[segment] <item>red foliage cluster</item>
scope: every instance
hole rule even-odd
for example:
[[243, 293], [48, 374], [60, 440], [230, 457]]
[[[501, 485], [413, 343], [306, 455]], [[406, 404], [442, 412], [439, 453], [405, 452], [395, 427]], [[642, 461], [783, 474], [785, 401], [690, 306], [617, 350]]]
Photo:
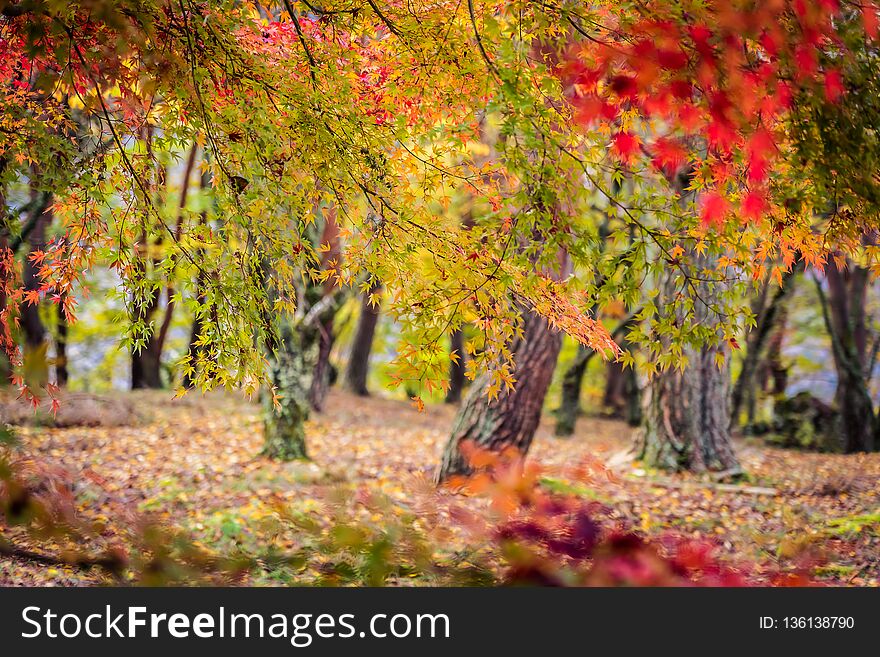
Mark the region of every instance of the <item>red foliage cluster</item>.
[[[453, 481], [451, 485], [489, 496], [503, 520], [488, 529], [475, 523], [472, 518], [461, 514], [457, 520], [479, 532], [487, 532], [500, 547], [505, 563], [504, 583], [516, 585], [565, 586], [805, 586], [814, 584], [803, 569], [796, 572], [760, 572], [753, 564], [731, 561], [720, 556], [718, 546], [710, 540], [693, 538], [668, 532], [649, 538], [635, 531], [603, 504], [576, 495], [552, 492], [540, 484], [544, 470], [535, 463], [525, 464], [515, 451], [498, 454], [467, 444], [464, 450], [475, 473], [470, 479]], [[601, 463], [587, 461], [562, 473], [571, 479], [588, 481], [595, 476], [614, 477]]]
[[[845, 52], [834, 25], [842, 10], [837, 0], [773, 0], [748, 4], [731, 0], [712, 0], [707, 3], [695, 3], [684, 12], [681, 3], [651, 2], [640, 6], [637, 14], [623, 17], [611, 15], [600, 37], [573, 44], [557, 71], [574, 108], [576, 122], [583, 125], [605, 123], [612, 129], [612, 151], [623, 163], [632, 164], [640, 154], [669, 179], [689, 163], [696, 168], [705, 187], [713, 189], [701, 203], [704, 224], [720, 223], [736, 208], [744, 220], [758, 218], [768, 207], [768, 180], [781, 139], [778, 129], [798, 92], [819, 90], [829, 102], [836, 102], [844, 92], [844, 78], [828, 54]], [[871, 2], [863, 4], [863, 22], [868, 38], [877, 38], [878, 6]], [[634, 136], [632, 124], [651, 121], [650, 138]], [[723, 199], [726, 188], [744, 191], [737, 207]]]
[[320, 74], [323, 67], [313, 66], [331, 59], [344, 66], [354, 63], [356, 97], [349, 100], [357, 102], [366, 116], [372, 117], [378, 125], [384, 125], [400, 114], [407, 117], [409, 124], [413, 124], [419, 116], [421, 105], [416, 95], [406, 94], [399, 98], [389, 98], [389, 92], [401, 76], [416, 75], [418, 68], [414, 59], [409, 64], [396, 58], [389, 62], [382, 46], [389, 35], [385, 26], [378, 26], [372, 38], [356, 37], [338, 26], [327, 27], [323, 19], [298, 16], [295, 20], [271, 21], [257, 33], [242, 28], [236, 35], [242, 45], [248, 50], [272, 61], [285, 61], [289, 63], [292, 55], [299, 58], [306, 47], [311, 60], [303, 59], [298, 70], [292, 73], [304, 82], [314, 75]]

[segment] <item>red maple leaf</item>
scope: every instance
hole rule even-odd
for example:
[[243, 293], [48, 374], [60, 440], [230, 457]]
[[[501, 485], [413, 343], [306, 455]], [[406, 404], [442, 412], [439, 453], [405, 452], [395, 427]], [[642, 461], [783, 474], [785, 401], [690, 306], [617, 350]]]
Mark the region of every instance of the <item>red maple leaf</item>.
[[701, 221], [704, 226], [715, 224], [719, 226], [723, 224], [725, 216], [729, 209], [729, 203], [719, 192], [709, 192], [703, 197], [702, 202]]
[[635, 97], [638, 90], [638, 85], [634, 77], [623, 75], [618, 75], [613, 78], [610, 85], [612, 90], [622, 99], [626, 99]]
[[620, 131], [613, 136], [613, 141], [612, 150], [623, 160], [628, 162], [632, 160], [636, 154], [640, 149], [640, 141], [637, 136], [624, 131]]
[[683, 145], [678, 140], [662, 137], [655, 141], [653, 147], [654, 155], [653, 164], [667, 175], [671, 175], [681, 167], [687, 159], [687, 153]]
[[742, 200], [740, 210], [744, 221], [749, 220], [755, 221], [761, 217], [768, 209], [768, 205], [764, 195], [759, 192], [753, 191], [747, 194]]
[[824, 86], [825, 96], [828, 101], [835, 104], [843, 94], [845, 89], [841, 73], [837, 69], [833, 69], [826, 72], [824, 78]]
[[870, 2], [862, 4], [862, 20], [866, 35], [872, 39], [877, 39], [880, 32], [880, 9], [874, 2]]

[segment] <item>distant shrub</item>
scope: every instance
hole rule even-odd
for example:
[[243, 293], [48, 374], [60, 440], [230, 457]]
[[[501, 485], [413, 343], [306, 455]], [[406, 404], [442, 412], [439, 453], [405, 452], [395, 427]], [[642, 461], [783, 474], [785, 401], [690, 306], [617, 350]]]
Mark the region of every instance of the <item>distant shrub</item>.
[[842, 451], [838, 426], [839, 414], [834, 408], [805, 391], [792, 397], [779, 400], [774, 404], [774, 415], [764, 439], [769, 443], [780, 447], [795, 448], [823, 452], [838, 452]]

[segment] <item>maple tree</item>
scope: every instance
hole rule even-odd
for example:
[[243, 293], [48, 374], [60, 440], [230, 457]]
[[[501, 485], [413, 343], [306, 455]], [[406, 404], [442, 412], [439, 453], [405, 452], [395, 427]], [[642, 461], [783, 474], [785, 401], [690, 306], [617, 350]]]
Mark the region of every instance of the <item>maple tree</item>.
[[[366, 0], [0, 0], [0, 343], [23, 401], [0, 399], [2, 418], [48, 394], [52, 411], [16, 419], [21, 445], [0, 422], [0, 555], [22, 566], [3, 577], [81, 583], [200, 583], [666, 585], [877, 583], [877, 454], [809, 454], [754, 444], [735, 450], [731, 438], [744, 406], [749, 429], [758, 433], [755, 407], [773, 375], [779, 442], [822, 450], [826, 420], [843, 439], [830, 447], [866, 453], [880, 446], [871, 379], [880, 343], [871, 344], [870, 290], [878, 254], [878, 5], [870, 0], [718, 0], [634, 1]], [[68, 328], [89, 312], [89, 289], [104, 297], [95, 323], [114, 343], [120, 332], [133, 387], [235, 391], [217, 401], [145, 391], [110, 400], [63, 390]], [[812, 277], [837, 376], [834, 406], [788, 394], [781, 358], [785, 308]], [[591, 421], [590, 433], [575, 430], [585, 370], [606, 360], [605, 407], [643, 404], [637, 461], [619, 459], [632, 437], [618, 424]], [[558, 360], [571, 356], [557, 422], [575, 440], [534, 443]], [[359, 311], [342, 393], [331, 392], [335, 355]], [[415, 407], [366, 395], [371, 349], [375, 379], [402, 388]], [[442, 452], [436, 476], [466, 495], [435, 487], [428, 473]], [[97, 375], [113, 386], [117, 368], [108, 360]], [[260, 410], [235, 397], [261, 391]], [[754, 482], [718, 483], [747, 470]], [[60, 451], [77, 473], [54, 466]], [[94, 342], [70, 340], [81, 356]], [[532, 449], [546, 467], [521, 460]]]
[[[106, 262], [122, 280], [130, 309], [126, 344], [136, 353], [148, 352], [158, 328], [150, 310], [168, 276], [179, 280], [166, 304], [184, 304], [199, 322], [198, 333], [180, 364], [189, 386], [272, 387], [265, 346], [278, 343], [277, 316], [305, 311], [302, 278], [365, 290], [381, 280], [387, 313], [404, 328], [396, 365], [398, 381], [415, 387], [416, 399], [448, 384], [440, 338], [469, 321], [478, 333], [466, 346], [469, 377], [485, 372], [485, 393], [492, 400], [525, 383], [515, 358], [533, 316], [612, 358], [619, 348], [589, 310], [616, 299], [635, 309], [646, 280], [663, 294], [644, 303], [628, 338], [646, 349], [645, 370], [659, 381], [669, 369], [722, 362], [744, 320], [742, 289], [768, 272], [777, 279], [799, 259], [821, 269], [832, 245], [860, 259], [872, 257], [873, 247], [856, 239], [872, 226], [870, 199], [854, 175], [844, 202], [860, 210], [818, 222], [827, 206], [830, 167], [817, 166], [816, 143], [831, 147], [835, 133], [806, 134], [807, 111], [833, 117], [854, 112], [869, 96], [856, 84], [873, 65], [877, 9], [873, 3], [804, 2], [510, 3], [258, 3], [172, 1], [45, 2], [4, 2], [2, 69], [10, 92], [4, 101], [4, 182], [13, 183], [32, 163], [42, 166], [34, 189], [51, 193], [61, 236], [29, 257], [42, 282], [38, 293], [62, 305], [65, 318], [72, 321], [84, 270]], [[194, 144], [208, 154], [198, 165], [212, 179], [210, 219], [185, 204], [163, 203], [159, 173]], [[7, 351], [17, 363], [16, 347], [8, 337], [19, 304], [37, 302], [36, 290], [20, 285], [8, 255], [3, 324]], [[332, 214], [339, 223], [340, 256], [321, 258], [332, 245], [312, 241], [313, 223], [324, 225]], [[521, 435], [526, 449], [535, 423], [531, 419]], [[571, 262], [573, 276], [559, 266], [561, 253]]]

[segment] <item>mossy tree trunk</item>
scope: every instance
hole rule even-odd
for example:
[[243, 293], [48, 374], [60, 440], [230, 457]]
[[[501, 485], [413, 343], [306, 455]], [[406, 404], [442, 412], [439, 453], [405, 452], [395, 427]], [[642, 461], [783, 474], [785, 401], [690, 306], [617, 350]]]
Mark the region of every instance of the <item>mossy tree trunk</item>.
[[265, 395], [264, 410], [264, 445], [262, 454], [270, 458], [286, 461], [308, 458], [305, 435], [305, 423], [308, 419], [310, 411], [309, 391], [314, 370], [314, 363], [317, 352], [317, 331], [301, 331], [292, 321], [284, 320], [279, 330], [279, 340], [274, 353], [270, 355], [270, 376], [278, 401], [270, 394]]
[[[706, 345], [699, 348], [689, 347], [684, 350], [685, 364], [683, 368], [674, 367], [654, 375], [649, 381], [644, 394], [643, 428], [640, 434], [638, 448], [639, 456], [647, 465], [667, 469], [686, 469], [694, 471], [717, 470], [734, 474], [742, 471], [731, 442], [728, 403], [730, 388], [728, 349], [722, 341], [721, 346]], [[714, 320], [713, 306], [719, 301], [721, 283], [690, 282], [698, 288], [699, 299], [695, 301], [694, 317], [686, 319], [709, 326]], [[677, 268], [670, 268], [661, 281], [657, 308], [672, 308], [672, 301], [677, 292]], [[712, 270], [713, 264], [705, 257], [694, 257], [695, 271]], [[686, 321], [684, 317], [678, 317], [678, 323]]]
[[832, 258], [825, 271], [828, 288], [827, 296], [820, 281], [815, 281], [824, 321], [831, 339], [833, 358], [838, 377], [835, 402], [839, 411], [843, 448], [846, 453], [875, 451], [880, 445], [880, 421], [874, 411], [869, 383], [876, 351], [869, 356], [867, 346], [867, 324], [865, 308], [870, 277], [869, 270], [849, 260], [840, 268]]
[[[326, 397], [330, 370], [329, 354], [333, 343], [333, 321], [344, 297], [332, 276], [322, 283], [309, 277], [299, 296], [297, 311], [293, 317], [284, 316], [275, 320], [277, 327], [277, 343], [269, 347], [270, 375], [277, 399], [267, 393], [264, 407], [264, 455], [279, 460], [307, 459], [305, 425], [311, 410], [320, 410]], [[325, 270], [336, 267], [339, 254], [339, 231], [335, 218], [335, 211], [330, 211], [327, 216], [321, 235], [315, 238], [316, 245], [329, 245], [322, 255], [321, 267]], [[272, 322], [267, 316], [267, 325]]]

